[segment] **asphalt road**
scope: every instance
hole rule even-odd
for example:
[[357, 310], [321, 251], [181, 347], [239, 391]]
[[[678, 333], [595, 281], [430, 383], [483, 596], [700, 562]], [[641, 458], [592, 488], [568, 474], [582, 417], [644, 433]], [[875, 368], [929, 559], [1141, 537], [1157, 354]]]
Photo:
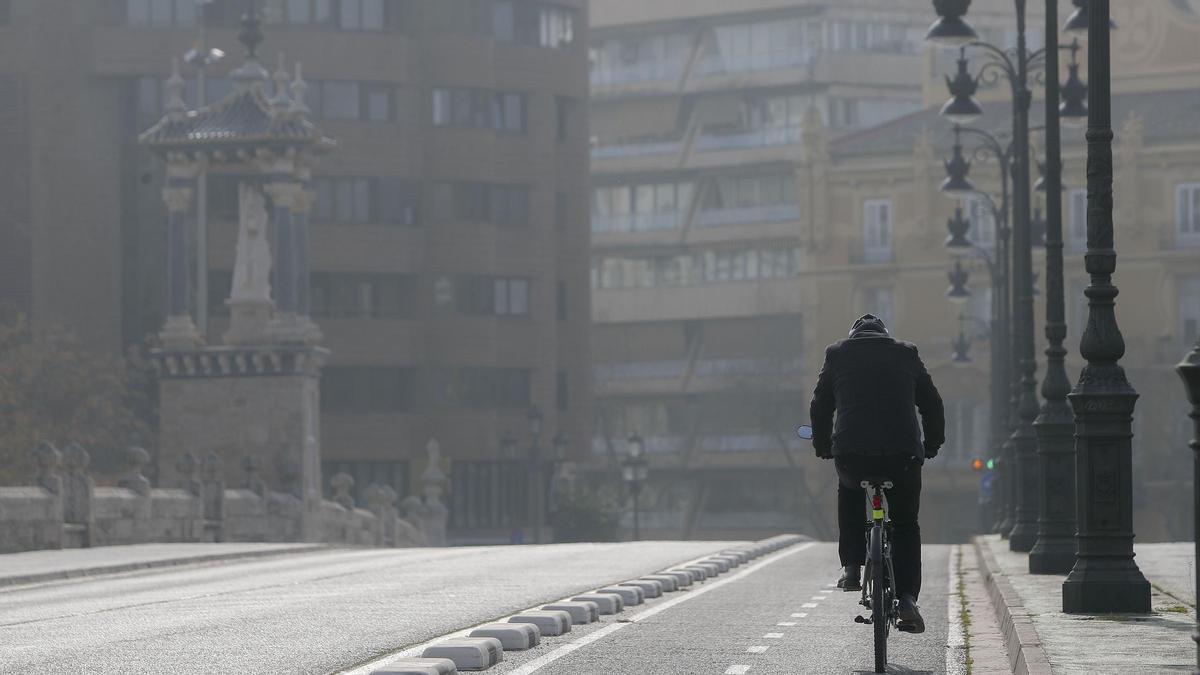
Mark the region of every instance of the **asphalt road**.
[[[489, 548], [331, 551], [203, 567], [172, 569], [0, 590], [0, 673], [328, 673], [346, 670], [456, 630], [595, 587], [624, 580], [729, 546], [718, 543], [647, 542], [632, 544]], [[833, 544], [805, 544], [759, 559], [694, 589], [670, 594], [522, 652], [507, 652], [503, 663], [487, 672], [520, 675], [751, 673], [851, 673], [871, 670], [871, 628], [853, 623], [857, 596], [830, 590], [838, 569]], [[946, 672], [948, 546], [925, 548], [925, 589], [921, 601], [929, 630], [921, 636], [892, 634], [892, 672]]]

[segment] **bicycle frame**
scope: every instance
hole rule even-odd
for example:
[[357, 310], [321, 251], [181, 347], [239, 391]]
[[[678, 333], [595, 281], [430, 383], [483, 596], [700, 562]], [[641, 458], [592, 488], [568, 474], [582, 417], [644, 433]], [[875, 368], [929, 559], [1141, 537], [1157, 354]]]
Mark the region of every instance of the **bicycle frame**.
[[873, 624], [875, 637], [875, 658], [876, 672], [883, 672], [886, 668], [886, 641], [891, 628], [896, 626], [898, 614], [891, 550], [891, 523], [888, 517], [884, 490], [894, 486], [890, 481], [862, 481], [861, 486], [868, 491], [867, 501], [871, 512], [870, 526], [866, 539], [867, 552], [862, 595], [860, 604], [871, 610], [871, 618], [856, 617], [856, 622]]

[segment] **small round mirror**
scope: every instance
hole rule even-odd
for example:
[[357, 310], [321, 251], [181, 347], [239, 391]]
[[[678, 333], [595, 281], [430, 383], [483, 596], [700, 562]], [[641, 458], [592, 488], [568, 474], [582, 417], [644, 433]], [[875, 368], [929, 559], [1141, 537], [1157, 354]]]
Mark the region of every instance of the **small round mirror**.
[[807, 425], [803, 425], [797, 428], [797, 434], [801, 439], [806, 440], [812, 440], [813, 436], [813, 430], [811, 426]]

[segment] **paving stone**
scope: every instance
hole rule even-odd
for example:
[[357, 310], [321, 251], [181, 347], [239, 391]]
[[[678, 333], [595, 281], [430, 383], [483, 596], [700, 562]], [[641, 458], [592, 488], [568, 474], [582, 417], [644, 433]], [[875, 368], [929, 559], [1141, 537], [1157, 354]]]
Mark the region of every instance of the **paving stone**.
[[507, 651], [528, 649], [540, 643], [541, 632], [537, 625], [530, 623], [513, 623], [494, 623], [481, 626], [471, 631], [468, 637], [477, 638], [494, 638], [500, 641], [503, 649]]
[[487, 669], [503, 660], [503, 647], [501, 641], [495, 638], [481, 637], [479, 638], [463, 638], [443, 640], [428, 647], [422, 652], [422, 658], [437, 658], [450, 659], [460, 671], [475, 671]]

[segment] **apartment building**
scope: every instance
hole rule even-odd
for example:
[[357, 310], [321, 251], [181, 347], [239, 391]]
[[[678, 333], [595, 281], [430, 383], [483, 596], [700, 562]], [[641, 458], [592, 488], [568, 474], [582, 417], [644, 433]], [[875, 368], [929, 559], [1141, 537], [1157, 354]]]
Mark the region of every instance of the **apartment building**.
[[[391, 483], [401, 495], [410, 494], [424, 466], [426, 441], [436, 437], [449, 460], [452, 537], [474, 541], [507, 540], [511, 531], [531, 523], [528, 412], [536, 408], [544, 418], [543, 456], [555, 446], [565, 460], [587, 456], [591, 436], [587, 82], [588, 13], [584, 0], [258, 0], [266, 40], [258, 52], [270, 67], [278, 53], [302, 64], [312, 116], [341, 146], [316, 168], [312, 234], [311, 310], [333, 355], [323, 374], [322, 429], [325, 472], [346, 471], [364, 488], [371, 482]], [[0, 108], [4, 165], [0, 295], [26, 309], [38, 321], [68, 323], [98, 349], [116, 351], [157, 331], [162, 324], [165, 234], [159, 167], [136, 144], [136, 134], [161, 118], [170, 65], [204, 34], [208, 45], [238, 55], [236, 34], [247, 0], [91, 0], [13, 0], [0, 3]], [[215, 344], [228, 326], [227, 305], [236, 236], [237, 176], [212, 175], [208, 192], [208, 338]], [[241, 58], [230, 58], [207, 68], [206, 101], [220, 100], [232, 87], [228, 72]], [[189, 107], [201, 106], [196, 69], [184, 65]]]
[[[934, 15], [928, 2], [748, 2], [655, 3], [597, 0], [592, 7], [592, 268], [596, 410], [594, 465], [609, 468], [619, 461], [628, 435], [641, 434], [651, 463], [643, 522], [661, 536], [742, 536], [793, 529], [828, 536], [834, 533], [833, 468], [815, 459], [791, 430], [807, 419], [807, 403], [826, 344], [843, 337], [852, 318], [869, 311], [885, 318], [897, 336], [917, 343], [947, 402], [948, 443], [926, 472], [926, 538], [954, 542], [974, 531], [981, 474], [970, 471], [971, 461], [988, 453], [988, 329], [990, 281], [982, 263], [971, 264], [973, 296], [964, 307], [947, 302], [946, 221], [960, 205], [972, 220], [972, 238], [986, 248], [994, 242], [994, 227], [980, 198], [955, 203], [939, 193], [952, 127], [937, 115], [957, 53], [928, 49], [922, 38]], [[1157, 498], [1169, 477], [1185, 466], [1183, 400], [1171, 369], [1197, 324], [1193, 211], [1199, 159], [1194, 153], [1197, 75], [1194, 47], [1200, 22], [1185, 3], [1138, 2], [1122, 6], [1114, 39], [1114, 114], [1122, 143], [1117, 170], [1120, 318], [1130, 350], [1125, 363], [1139, 392], [1139, 538], [1177, 537], [1185, 505]], [[1082, 251], [1085, 204], [1082, 132], [1066, 130], [1065, 175], [1069, 263], [1068, 345], [1073, 352], [1084, 317]], [[970, 22], [987, 40], [1006, 47], [1017, 42], [1011, 2], [973, 2]], [[1007, 87], [985, 83], [979, 95], [988, 112], [979, 124], [1002, 136], [1011, 128]], [[999, 195], [997, 167], [981, 161], [971, 172], [975, 185]], [[955, 367], [951, 342], [961, 331], [972, 340], [972, 364]], [[1041, 18], [1030, 9], [1028, 48], [1044, 43]], [[1042, 350], [1044, 309], [1039, 295], [1037, 341]]]

